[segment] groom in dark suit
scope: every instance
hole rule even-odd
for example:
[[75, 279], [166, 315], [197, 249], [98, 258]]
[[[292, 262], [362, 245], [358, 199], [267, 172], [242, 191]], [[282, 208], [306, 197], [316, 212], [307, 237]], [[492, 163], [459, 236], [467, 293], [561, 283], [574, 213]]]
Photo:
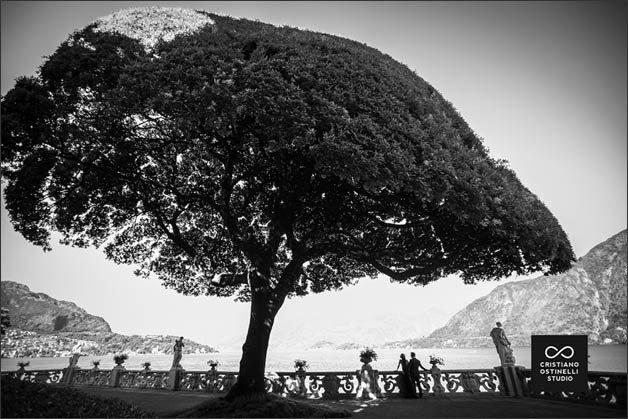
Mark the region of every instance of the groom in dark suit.
[[418, 387], [419, 394], [419, 398], [422, 398], [423, 395], [422, 390], [420, 383], [420, 375], [419, 368], [425, 371], [429, 371], [428, 369], [424, 368], [420, 361], [416, 357], [415, 352], [410, 353], [411, 358], [408, 363], [408, 368], [411, 384]]

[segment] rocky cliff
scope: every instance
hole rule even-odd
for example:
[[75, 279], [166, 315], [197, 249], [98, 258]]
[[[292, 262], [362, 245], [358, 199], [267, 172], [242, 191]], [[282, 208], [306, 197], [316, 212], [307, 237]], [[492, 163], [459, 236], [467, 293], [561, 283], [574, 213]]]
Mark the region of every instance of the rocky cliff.
[[89, 331], [94, 332], [111, 332], [110, 326], [103, 318], [89, 314], [83, 309], [71, 302], [57, 300], [43, 293], [34, 293], [25, 285], [10, 281], [1, 281], [0, 305], [8, 310], [12, 328], [44, 333], [75, 332]]
[[587, 334], [591, 343], [626, 343], [627, 316], [626, 303], [628, 253], [626, 244], [627, 234], [625, 230], [593, 248], [569, 270], [559, 275], [540, 277], [499, 286], [486, 296], [474, 301], [451, 318], [444, 327], [436, 330], [420, 343], [424, 347], [472, 347], [491, 346], [492, 342], [488, 334], [496, 321], [502, 321], [512, 345], [530, 345], [530, 336], [536, 334]]
[[[10, 322], [6, 335], [2, 336], [1, 357], [44, 357], [67, 356], [79, 342], [82, 346], [81, 353], [91, 355], [100, 355], [119, 352], [171, 354], [175, 336], [161, 336], [151, 335], [147, 336], [133, 335], [129, 336], [113, 333], [109, 325], [103, 318], [89, 314], [82, 308], [71, 302], [57, 300], [45, 294], [33, 292], [25, 285], [9, 281], [1, 281], [0, 301], [2, 308], [8, 310]], [[186, 340], [183, 353], [211, 353], [217, 351], [210, 346]]]

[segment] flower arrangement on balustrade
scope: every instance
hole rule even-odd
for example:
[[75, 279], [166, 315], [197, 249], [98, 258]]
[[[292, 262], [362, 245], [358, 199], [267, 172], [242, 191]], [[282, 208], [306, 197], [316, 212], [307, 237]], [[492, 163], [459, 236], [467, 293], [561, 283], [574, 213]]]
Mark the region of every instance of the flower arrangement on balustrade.
[[430, 355], [429, 358], [429, 363], [433, 365], [433, 366], [440, 365], [445, 365], [444, 362], [443, 358], [439, 357], [435, 355]]
[[216, 360], [210, 360], [206, 363], [213, 369], [220, 365], [220, 362]]
[[294, 362], [294, 368], [298, 370], [306, 370], [310, 367], [309, 366], [306, 360], [298, 359], [297, 358]]
[[100, 360], [93, 360], [95, 361], [91, 361], [92, 366], [93, 364], [94, 369], [97, 369], [98, 368], [100, 364]]
[[31, 364], [29, 363], [31, 362], [18, 362], [17, 365], [21, 368], [19, 369], [23, 369]]
[[145, 362], [141, 365], [144, 367], [144, 370], [150, 370], [151, 363], [149, 362]]
[[124, 362], [124, 361], [128, 359], [128, 355], [124, 353], [120, 353], [122, 354], [118, 354], [114, 355], [113, 359], [116, 364], [116, 365], [121, 366]]
[[368, 363], [372, 361], [376, 361], [378, 357], [378, 356], [374, 349], [368, 348], [370, 347], [365, 347], [360, 353], [360, 361], [364, 363]]

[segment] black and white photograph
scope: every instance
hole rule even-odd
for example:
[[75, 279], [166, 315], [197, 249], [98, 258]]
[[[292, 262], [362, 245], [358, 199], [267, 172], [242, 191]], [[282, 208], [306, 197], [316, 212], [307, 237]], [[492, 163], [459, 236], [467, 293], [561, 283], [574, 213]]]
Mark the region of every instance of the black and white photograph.
[[505, 418], [626, 417], [628, 216], [627, 113], [628, 1], [1, 1], [0, 265], [2, 417], [208, 417]]

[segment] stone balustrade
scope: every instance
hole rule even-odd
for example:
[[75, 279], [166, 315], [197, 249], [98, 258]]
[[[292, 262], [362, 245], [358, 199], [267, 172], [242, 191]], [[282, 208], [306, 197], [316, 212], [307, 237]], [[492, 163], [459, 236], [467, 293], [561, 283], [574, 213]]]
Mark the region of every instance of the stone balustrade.
[[[627, 374], [623, 373], [588, 371], [588, 379], [589, 391], [577, 393], [575, 392], [565, 392], [555, 393], [543, 392], [539, 394], [532, 394], [533, 396], [550, 398], [564, 400], [574, 400], [593, 401], [608, 404], [614, 404], [626, 406], [627, 388]], [[525, 368], [522, 372], [524, 381], [529, 386], [531, 378], [531, 370]]]
[[[67, 368], [62, 370], [42, 370], [2, 372], [2, 375], [14, 376], [27, 381], [54, 384], [101, 386], [171, 390], [200, 391], [216, 393], [226, 393], [236, 381], [238, 373], [212, 370], [208, 371], [190, 371], [180, 370], [177, 383], [169, 383], [173, 376], [170, 371], [160, 370], [128, 370], [121, 368], [111, 370]], [[267, 374], [265, 380], [267, 392], [292, 397], [341, 399], [356, 397], [360, 386], [360, 371], [299, 372], [276, 372]], [[436, 396], [449, 395], [457, 393], [474, 394], [486, 393], [505, 394], [497, 369], [462, 370], [443, 370], [436, 374], [429, 372], [421, 372], [420, 384], [424, 393]], [[576, 394], [571, 393], [533, 394], [533, 396], [572, 400], [587, 400], [610, 404], [626, 405], [626, 373], [589, 372], [589, 392]], [[398, 371], [379, 371], [375, 370], [376, 397], [399, 397], [399, 383], [400, 377]], [[528, 392], [531, 370], [520, 368], [520, 378], [527, 396]]]
[[64, 371], [59, 369], [49, 370], [30, 370], [28, 371], [23, 368], [16, 371], [10, 372], [1, 371], [2, 376], [6, 376], [19, 378], [24, 381], [48, 384], [62, 384], [64, 377]]
[[114, 370], [89, 370], [77, 369], [73, 371], [72, 378], [72, 382], [69, 384], [85, 385], [108, 386], [111, 380], [112, 372]]

